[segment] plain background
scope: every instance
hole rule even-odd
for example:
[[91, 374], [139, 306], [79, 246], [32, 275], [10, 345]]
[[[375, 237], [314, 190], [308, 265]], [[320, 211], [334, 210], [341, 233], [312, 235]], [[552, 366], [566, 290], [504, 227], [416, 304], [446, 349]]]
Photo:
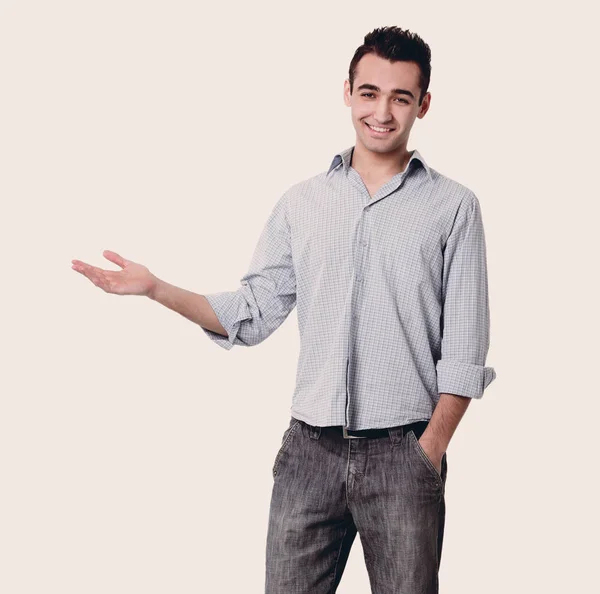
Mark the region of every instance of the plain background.
[[[498, 377], [469, 408], [448, 448], [447, 517], [440, 580], [443, 594], [593, 591], [598, 547], [598, 248], [598, 147], [597, 16], [589, 3], [504, 2], [496, 5], [467, 2], [413, 4], [393, 2], [205, 3], [186, 1], [0, 2], [0, 6], [0, 195], [2, 199], [2, 373], [0, 423], [0, 591], [6, 594], [262, 592], [272, 465], [289, 418], [299, 345], [296, 311], [267, 341], [253, 348], [220, 349], [187, 319], [143, 297], [107, 295], [70, 267], [73, 258], [116, 270], [101, 254], [105, 248], [142, 263], [166, 281], [200, 293], [237, 289], [272, 206], [290, 185], [327, 169], [336, 152], [353, 145], [356, 136], [341, 95], [350, 59], [368, 30], [395, 24], [419, 33], [432, 49], [431, 109], [413, 128], [408, 150], [417, 148], [433, 168], [473, 189], [481, 203], [487, 240], [492, 343], [487, 360]], [[370, 592], [358, 536], [338, 592], [354, 594]]]

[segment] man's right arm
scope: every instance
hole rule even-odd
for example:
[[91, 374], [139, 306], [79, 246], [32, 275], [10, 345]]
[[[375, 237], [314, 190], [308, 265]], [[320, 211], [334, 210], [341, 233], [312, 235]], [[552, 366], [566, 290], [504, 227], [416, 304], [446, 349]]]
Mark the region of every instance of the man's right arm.
[[170, 284], [157, 278], [154, 285], [148, 294], [149, 298], [165, 306], [204, 328], [227, 337], [227, 332], [223, 327], [205, 296]]
[[72, 268], [83, 275], [106, 292], [121, 295], [134, 295], [147, 296], [199, 325], [213, 342], [229, 351], [234, 345], [251, 346], [261, 343], [278, 328], [296, 305], [296, 280], [292, 256], [290, 227], [286, 215], [286, 194], [278, 200], [265, 224], [247, 271], [240, 280], [240, 286], [235, 290], [201, 295], [172, 285], [157, 278], [144, 265], [129, 260], [110, 250], [103, 251], [104, 257], [121, 267], [120, 271], [105, 270], [78, 260], [72, 260]]

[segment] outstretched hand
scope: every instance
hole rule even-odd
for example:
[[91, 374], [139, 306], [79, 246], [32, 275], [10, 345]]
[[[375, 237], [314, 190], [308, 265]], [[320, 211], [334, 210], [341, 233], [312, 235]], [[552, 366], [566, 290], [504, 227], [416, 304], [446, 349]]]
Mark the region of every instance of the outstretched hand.
[[76, 259], [72, 260], [72, 268], [86, 277], [94, 284], [106, 292], [121, 295], [137, 295], [148, 296], [155, 286], [158, 279], [145, 266], [126, 259], [113, 251], [105, 250], [103, 256], [123, 269], [118, 271], [105, 270], [88, 264]]

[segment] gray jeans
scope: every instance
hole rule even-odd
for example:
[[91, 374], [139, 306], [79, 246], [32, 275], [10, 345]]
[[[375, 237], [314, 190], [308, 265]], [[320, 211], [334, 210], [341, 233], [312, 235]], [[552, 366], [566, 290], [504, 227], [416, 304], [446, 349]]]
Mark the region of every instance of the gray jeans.
[[266, 551], [266, 594], [334, 594], [339, 585], [355, 535], [360, 534], [372, 594], [437, 594], [445, 515], [444, 495], [447, 471], [446, 453], [442, 460], [441, 475], [417, 441], [429, 422], [425, 421], [386, 429], [383, 436], [346, 438], [339, 427], [316, 427], [291, 417], [273, 466], [273, 487], [269, 515]]

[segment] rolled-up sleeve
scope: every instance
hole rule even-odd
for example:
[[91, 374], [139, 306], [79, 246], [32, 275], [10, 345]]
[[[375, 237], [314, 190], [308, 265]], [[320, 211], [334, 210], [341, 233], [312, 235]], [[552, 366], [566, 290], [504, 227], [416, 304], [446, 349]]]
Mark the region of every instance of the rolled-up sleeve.
[[436, 363], [438, 392], [474, 398], [481, 398], [485, 389], [497, 376], [493, 367], [485, 366], [489, 345], [490, 330], [486, 246], [480, 205], [476, 196], [471, 192], [462, 204], [444, 250], [442, 290], [443, 301], [441, 357]]
[[280, 326], [296, 305], [296, 281], [292, 259], [290, 231], [287, 215], [287, 205], [288, 193], [286, 192], [276, 203], [263, 229], [252, 257], [248, 271], [240, 280], [241, 285], [237, 290], [207, 294], [205, 296], [228, 335], [224, 336], [202, 327], [206, 335], [218, 345], [228, 350], [235, 345], [252, 346], [262, 342]]

